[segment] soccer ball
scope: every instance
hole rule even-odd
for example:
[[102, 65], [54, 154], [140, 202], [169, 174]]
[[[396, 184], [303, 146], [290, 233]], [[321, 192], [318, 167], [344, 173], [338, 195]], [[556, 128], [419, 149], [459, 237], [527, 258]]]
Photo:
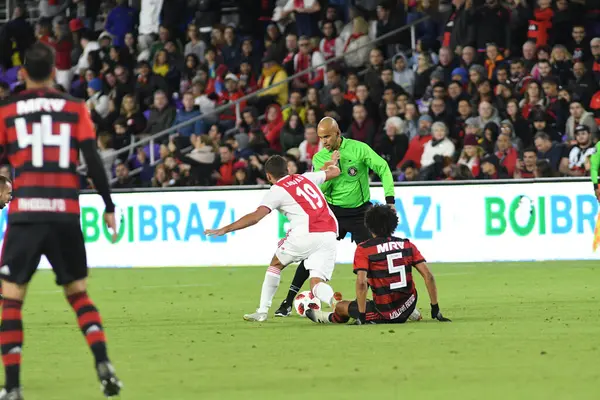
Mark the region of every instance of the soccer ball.
[[300, 293], [295, 297], [294, 302], [294, 307], [298, 315], [305, 318], [305, 311], [310, 308], [310, 309], [319, 310], [321, 309], [321, 303], [319, 299], [315, 297], [311, 291], [305, 291]]

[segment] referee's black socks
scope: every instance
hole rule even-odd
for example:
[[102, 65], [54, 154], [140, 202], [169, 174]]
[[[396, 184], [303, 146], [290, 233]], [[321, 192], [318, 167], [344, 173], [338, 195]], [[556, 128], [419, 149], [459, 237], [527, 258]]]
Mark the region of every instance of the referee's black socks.
[[303, 285], [309, 277], [309, 273], [304, 266], [304, 260], [298, 266], [288, 292], [285, 302], [288, 306], [292, 306], [295, 297], [302, 287]]

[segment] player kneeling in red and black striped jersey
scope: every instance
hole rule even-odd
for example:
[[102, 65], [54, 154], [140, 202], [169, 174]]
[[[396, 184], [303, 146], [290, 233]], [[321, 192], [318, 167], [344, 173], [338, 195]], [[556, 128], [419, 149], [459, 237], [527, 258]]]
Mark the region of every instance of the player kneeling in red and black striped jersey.
[[[412, 275], [412, 267], [416, 268], [424, 279], [430, 297], [432, 318], [445, 322], [450, 320], [442, 315], [439, 308], [437, 296], [437, 289], [434, 278], [418, 248], [407, 239], [392, 237], [398, 223], [396, 211], [386, 205], [379, 205], [370, 209], [365, 216], [365, 223], [373, 238], [359, 244], [356, 249], [354, 261], [354, 271], [357, 275], [355, 301], [342, 301], [337, 304], [334, 312], [330, 313], [308, 309], [305, 316], [318, 323], [346, 323], [353, 317], [356, 324], [393, 323], [405, 323], [416, 309], [417, 294]], [[374, 300], [366, 300], [368, 286], [372, 291]]]

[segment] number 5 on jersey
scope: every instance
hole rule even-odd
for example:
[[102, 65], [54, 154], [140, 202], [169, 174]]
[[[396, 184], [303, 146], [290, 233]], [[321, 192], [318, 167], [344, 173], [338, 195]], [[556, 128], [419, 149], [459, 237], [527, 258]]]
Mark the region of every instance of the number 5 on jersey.
[[391, 274], [400, 274], [400, 281], [390, 284], [390, 289], [393, 290], [401, 289], [407, 287], [408, 284], [406, 276], [406, 269], [405, 265], [401, 264], [396, 260], [402, 260], [403, 256], [401, 252], [399, 253], [392, 253], [387, 256], [388, 268], [388, 272]]
[[44, 147], [51, 147], [49, 146], [59, 147], [59, 168], [68, 169], [70, 164], [70, 152], [71, 126], [68, 124], [60, 124], [60, 131], [58, 135], [54, 135], [52, 131], [53, 127], [52, 117], [48, 115], [42, 115], [39, 123], [33, 123], [31, 135], [28, 131], [25, 118], [17, 118], [15, 121], [15, 127], [17, 138], [19, 148], [24, 149], [31, 146], [32, 155], [31, 159], [33, 167], [40, 168], [44, 166]]

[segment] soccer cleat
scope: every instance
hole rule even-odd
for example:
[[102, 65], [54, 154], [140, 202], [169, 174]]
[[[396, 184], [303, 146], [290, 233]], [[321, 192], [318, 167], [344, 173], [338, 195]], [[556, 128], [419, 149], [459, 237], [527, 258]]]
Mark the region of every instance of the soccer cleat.
[[279, 308], [274, 314], [275, 317], [286, 317], [290, 316], [293, 308], [284, 301], [280, 306]]
[[13, 389], [9, 392], [5, 389], [3, 388], [0, 392], [0, 400], [23, 400], [24, 398], [22, 394], [21, 388], [17, 388]]
[[422, 316], [418, 309], [416, 307], [414, 310], [408, 318], [409, 321], [418, 321], [422, 320]]
[[244, 320], [252, 322], [263, 322], [267, 320], [267, 313], [266, 313], [254, 312], [256, 313], [249, 314], [245, 314], [243, 317]]
[[316, 310], [312, 309], [309, 308], [309, 309], [305, 311], [305, 316], [309, 318], [312, 321], [316, 323], [328, 324], [332, 322], [329, 321], [329, 314], [331, 313], [326, 313], [320, 310]]
[[114, 367], [108, 362], [103, 362], [96, 365], [98, 377], [100, 381], [101, 385], [101, 389], [104, 395], [109, 398], [118, 395], [123, 385], [121, 381], [116, 376]]

